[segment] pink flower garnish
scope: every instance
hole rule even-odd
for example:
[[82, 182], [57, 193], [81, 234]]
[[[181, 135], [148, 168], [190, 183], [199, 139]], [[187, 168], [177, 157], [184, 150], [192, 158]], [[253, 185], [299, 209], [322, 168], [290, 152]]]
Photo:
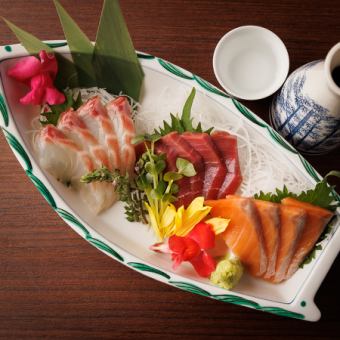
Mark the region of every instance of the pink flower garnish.
[[20, 99], [20, 102], [25, 105], [31, 104], [36, 105], [42, 105], [46, 103], [50, 105], [55, 105], [63, 103], [65, 100], [64, 94], [58, 91], [53, 84], [57, 73], [58, 67], [56, 59], [53, 54], [48, 54], [43, 50], [39, 52], [39, 59], [33, 56], [29, 56], [24, 58], [8, 70], [8, 75], [29, 86], [31, 90], [25, 96]]
[[198, 274], [203, 277], [209, 277], [211, 273], [215, 270], [216, 264], [214, 258], [206, 250], [211, 249], [215, 246], [215, 234], [212, 230], [210, 225], [203, 222], [199, 222], [186, 237], [182, 237], [174, 235], [169, 238], [168, 245], [164, 243], [158, 243], [152, 246], [151, 249], [158, 252], [166, 253], [170, 253], [173, 261], [173, 268], [175, 269], [184, 261], [188, 261], [191, 263]]

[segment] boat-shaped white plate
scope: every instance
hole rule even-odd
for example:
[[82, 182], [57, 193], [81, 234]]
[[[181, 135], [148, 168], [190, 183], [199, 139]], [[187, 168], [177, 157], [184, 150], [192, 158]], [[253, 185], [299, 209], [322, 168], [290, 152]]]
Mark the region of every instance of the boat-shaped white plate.
[[[119, 202], [107, 211], [97, 216], [90, 213], [79, 200], [77, 194], [57, 181], [41, 169], [33, 149], [30, 132], [32, 119], [38, 115], [37, 108], [20, 105], [18, 100], [27, 89], [6, 75], [7, 69], [28, 52], [20, 45], [0, 46], [0, 73], [1, 77], [0, 94], [0, 121], [2, 130], [15, 155], [29, 177], [53, 209], [73, 229], [86, 240], [109, 256], [125, 265], [153, 278], [184, 290], [218, 300], [273, 313], [278, 315], [313, 321], [320, 319], [320, 312], [313, 301], [316, 292], [339, 251], [340, 245], [339, 217], [334, 224], [332, 231], [312, 261], [294, 274], [292, 278], [280, 284], [271, 284], [245, 275], [237, 287], [232, 292], [214, 286], [207, 280], [197, 277], [190, 266], [183, 265], [177, 272], [173, 271], [169, 257], [151, 252], [148, 247], [156, 241], [153, 234], [146, 226], [127, 222], [124, 217], [123, 205]], [[199, 77], [162, 59], [149, 55], [138, 53], [145, 75], [141, 106], [152, 109], [152, 105], [157, 98], [164, 97], [164, 88], [171, 92], [183, 88], [187, 94], [194, 85], [197, 90], [196, 102], [202, 99], [212, 108], [212, 112], [205, 112], [206, 115], [219, 113], [222, 119], [232, 126], [242, 122], [250, 138], [264, 146], [266, 150], [274, 155], [277, 166], [288, 164], [292, 172], [310, 187], [322, 178], [307, 161], [291, 146], [287, 143], [265, 122], [235, 100], [228, 97], [225, 93]], [[66, 43], [62, 41], [48, 42], [58, 52], [67, 54], [69, 51]], [[155, 127], [159, 126], [163, 117], [156, 114], [150, 118], [155, 120]], [[168, 103], [164, 103], [166, 108], [171, 108]], [[177, 107], [178, 112], [182, 107]]]

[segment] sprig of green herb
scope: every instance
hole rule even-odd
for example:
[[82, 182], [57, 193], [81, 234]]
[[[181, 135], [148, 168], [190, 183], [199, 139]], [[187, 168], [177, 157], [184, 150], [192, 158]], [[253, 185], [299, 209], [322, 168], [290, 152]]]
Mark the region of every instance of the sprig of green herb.
[[176, 163], [177, 171], [169, 171], [164, 173], [166, 166], [166, 154], [156, 154], [154, 150], [155, 141], [157, 140], [157, 135], [148, 135], [144, 138], [148, 140], [149, 143], [145, 143], [146, 150], [139, 159], [136, 165], [137, 177], [136, 182], [138, 189], [144, 192], [146, 199], [145, 206], [151, 211], [158, 226], [160, 226], [161, 219], [168, 205], [177, 199], [176, 195], [178, 191], [178, 186], [175, 182], [184, 177], [191, 177], [196, 175], [196, 172], [192, 163], [185, 159], [181, 158], [177, 158]]
[[125, 214], [128, 221], [133, 222], [138, 222], [147, 223], [146, 215], [146, 211], [143, 203], [143, 199], [144, 193], [138, 189], [136, 183], [132, 180], [131, 182], [128, 174], [124, 175], [126, 176], [121, 175], [119, 170], [110, 171], [109, 169], [104, 166], [99, 169], [97, 169], [81, 177], [80, 181], [83, 183], [102, 182], [112, 182], [114, 189], [119, 196], [120, 200], [125, 203]]
[[59, 120], [60, 114], [66, 111], [70, 108], [77, 109], [82, 105], [82, 101], [80, 91], [76, 97], [74, 97], [74, 92], [70, 89], [67, 90], [63, 91], [65, 96], [65, 102], [61, 104], [57, 105], [47, 105], [50, 110], [50, 111], [40, 113], [43, 118], [44, 119], [40, 119], [40, 123], [43, 125], [51, 124], [56, 126]]
[[202, 127], [200, 122], [195, 128], [193, 125], [193, 119], [191, 116], [191, 110], [194, 98], [196, 93], [196, 89], [192, 87], [192, 90], [184, 105], [181, 118], [177, 115], [170, 113], [171, 121], [170, 125], [167, 121], [163, 121], [163, 127], [154, 130], [155, 134], [158, 135], [163, 136], [171, 132], [176, 131], [179, 133], [187, 132], [197, 132], [201, 133], [204, 132], [209, 134], [213, 129], [212, 127], [205, 131], [203, 131]]

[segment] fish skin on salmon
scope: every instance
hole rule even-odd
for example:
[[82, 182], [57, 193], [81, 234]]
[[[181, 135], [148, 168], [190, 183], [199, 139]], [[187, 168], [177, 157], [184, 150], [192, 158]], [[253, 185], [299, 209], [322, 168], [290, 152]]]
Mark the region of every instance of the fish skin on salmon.
[[280, 234], [280, 241], [275, 268], [275, 274], [268, 279], [275, 283], [279, 283], [285, 279], [285, 275], [297, 248], [298, 243], [302, 235], [305, 226], [307, 214], [306, 214], [305, 210], [298, 208], [290, 206], [285, 206], [280, 203], [280, 219], [281, 223]]
[[294, 274], [305, 257], [312, 249], [319, 238], [321, 234], [332, 217], [333, 213], [327, 210], [320, 207], [315, 206], [311, 204], [299, 201], [293, 198], [284, 198], [281, 203], [285, 206], [290, 207], [294, 207], [302, 209], [306, 211], [306, 225], [301, 236], [296, 248], [294, 255], [285, 274], [285, 279], [290, 278]]
[[260, 217], [264, 239], [264, 240], [268, 262], [267, 269], [263, 277], [265, 278], [269, 278], [275, 274], [275, 269], [276, 263], [280, 242], [280, 230], [281, 226], [280, 217], [280, 204], [259, 200], [253, 200], [256, 207]]
[[254, 202], [251, 198], [246, 198], [232, 195], [228, 195], [225, 199], [213, 200], [209, 200], [205, 201], [205, 205], [212, 207], [210, 214], [213, 217], [221, 217], [230, 219], [229, 225], [223, 235], [223, 237], [228, 247], [233, 253], [239, 257], [242, 262], [252, 275], [260, 277], [266, 272], [268, 260], [267, 259], [263, 234], [262, 229], [261, 220]]

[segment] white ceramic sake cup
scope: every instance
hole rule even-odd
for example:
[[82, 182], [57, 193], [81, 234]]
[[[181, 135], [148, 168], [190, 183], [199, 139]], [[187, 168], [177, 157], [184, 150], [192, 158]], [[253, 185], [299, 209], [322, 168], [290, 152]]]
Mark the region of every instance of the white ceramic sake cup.
[[278, 90], [284, 82], [287, 76], [289, 68], [289, 56], [286, 47], [280, 38], [273, 32], [265, 28], [258, 26], [241, 26], [230, 31], [223, 36], [218, 43], [215, 49], [213, 57], [213, 68], [216, 77], [221, 86], [225, 89], [227, 93], [234, 97], [247, 100], [258, 100], [269, 96]]

